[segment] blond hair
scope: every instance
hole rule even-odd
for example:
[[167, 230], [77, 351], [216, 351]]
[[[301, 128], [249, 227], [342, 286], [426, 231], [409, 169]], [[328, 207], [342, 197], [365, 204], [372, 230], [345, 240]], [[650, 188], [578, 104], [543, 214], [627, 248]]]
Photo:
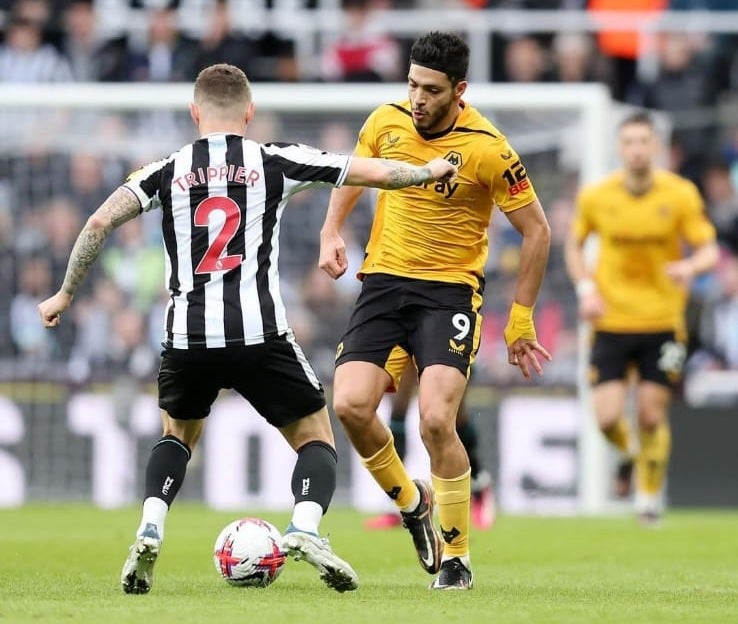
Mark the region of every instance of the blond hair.
[[250, 84], [244, 72], [237, 67], [229, 64], [222, 63], [207, 67], [200, 72], [195, 82], [194, 91], [194, 101], [198, 106], [225, 112], [233, 110], [242, 112], [251, 102], [252, 97]]

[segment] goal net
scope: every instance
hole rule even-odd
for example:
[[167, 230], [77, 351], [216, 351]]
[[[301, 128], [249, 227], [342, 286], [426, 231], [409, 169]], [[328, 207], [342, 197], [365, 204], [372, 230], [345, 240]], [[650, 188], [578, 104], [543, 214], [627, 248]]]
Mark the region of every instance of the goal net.
[[[190, 85], [76, 85], [52, 86], [0, 85], [0, 242], [3, 255], [0, 306], [0, 386], [0, 471], [11, 479], [0, 495], [0, 506], [36, 499], [81, 499], [112, 507], [133, 502], [140, 496], [142, 467], [159, 430], [155, 383], [165, 293], [158, 218], [154, 210], [115, 232], [58, 332], [43, 332], [36, 318], [35, 304], [60, 284], [69, 252], [81, 225], [113, 188], [138, 166], [163, 157], [196, 137], [187, 109], [192, 94]], [[503, 508], [512, 511], [602, 511], [606, 502], [605, 455], [588, 411], [575, 299], [564, 270], [562, 246], [577, 187], [604, 175], [610, 162], [611, 102], [602, 85], [470, 85], [465, 99], [490, 118], [520, 154], [549, 217], [553, 232], [551, 260], [536, 314], [540, 339], [555, 355], [542, 379], [523, 385], [505, 359], [502, 330], [517, 270], [519, 236], [499, 213], [492, 220], [487, 278], [483, 343], [467, 400], [480, 430], [480, 454], [495, 477]], [[292, 199], [282, 223], [280, 269], [290, 322], [321, 379], [330, 387], [333, 353], [359, 287], [351, 275], [359, 264], [372, 216], [372, 192], [365, 192], [345, 231], [351, 261], [350, 274], [334, 284], [317, 269], [318, 237], [329, 191], [300, 193]], [[182, 495], [220, 507], [289, 507], [289, 463], [274, 459], [291, 452], [258, 418], [243, 418], [244, 406], [225, 395], [215, 409], [202, 446], [194, 456]], [[404, 98], [405, 84], [360, 85], [254, 84], [256, 115], [247, 134], [258, 141], [299, 141], [332, 151], [349, 152], [365, 116], [377, 105]], [[336, 500], [365, 509], [381, 508], [383, 499], [356, 460], [336, 425], [342, 460]], [[407, 460], [412, 471], [428, 470], [418, 438], [410, 436]], [[417, 421], [417, 410], [409, 416], [411, 428]]]

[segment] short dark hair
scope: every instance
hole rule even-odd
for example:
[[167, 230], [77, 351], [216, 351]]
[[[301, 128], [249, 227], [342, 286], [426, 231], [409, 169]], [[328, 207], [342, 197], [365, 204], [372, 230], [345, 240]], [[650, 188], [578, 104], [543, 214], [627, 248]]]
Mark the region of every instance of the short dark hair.
[[436, 31], [432, 31], [420, 37], [413, 43], [410, 54], [410, 63], [422, 66], [445, 73], [454, 85], [461, 81], [466, 79], [469, 63], [470, 50], [465, 41], [455, 34]]
[[237, 67], [229, 64], [222, 63], [208, 66], [200, 72], [195, 82], [194, 89], [195, 102], [205, 101], [220, 108], [228, 108], [241, 102], [247, 104], [251, 102], [251, 93], [250, 84], [244, 72]]
[[651, 128], [651, 130], [655, 130], [656, 128], [655, 122], [652, 116], [648, 111], [642, 110], [638, 110], [628, 114], [622, 119], [618, 125], [618, 131], [629, 125], [645, 125]]

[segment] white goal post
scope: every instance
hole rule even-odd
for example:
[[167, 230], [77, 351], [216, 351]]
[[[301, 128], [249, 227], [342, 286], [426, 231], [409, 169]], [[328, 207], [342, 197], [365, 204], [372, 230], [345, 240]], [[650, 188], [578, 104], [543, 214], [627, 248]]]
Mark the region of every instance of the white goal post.
[[[601, 84], [479, 84], [470, 84], [465, 99], [495, 120], [495, 111], [527, 111], [533, 116], [544, 116], [553, 112], [573, 111], [574, 156], [579, 185], [594, 182], [608, 171], [611, 158], [613, 108], [608, 90]], [[128, 83], [121, 84], [0, 85], [0, 121], [28, 111], [37, 111], [36, 130], [42, 131], [45, 116], [61, 111], [96, 111], [134, 113], [142, 111], [184, 111], [192, 98], [192, 84], [150, 84]], [[377, 105], [402, 99], [406, 91], [406, 84], [289, 84], [253, 83], [252, 88], [258, 117], [266, 112], [294, 114], [327, 114], [350, 113], [364, 116]], [[590, 412], [586, 373], [584, 329], [579, 328], [580, 344], [579, 368], [576, 376], [581, 409], [579, 422], [577, 482], [579, 511], [588, 514], [602, 513], [608, 509], [608, 455]], [[528, 135], [524, 124], [512, 130], [498, 124], [514, 146], [536, 140], [536, 129]], [[8, 136], [0, 124], [0, 145], [7, 147]], [[273, 136], [272, 140], [291, 140], [283, 136]]]

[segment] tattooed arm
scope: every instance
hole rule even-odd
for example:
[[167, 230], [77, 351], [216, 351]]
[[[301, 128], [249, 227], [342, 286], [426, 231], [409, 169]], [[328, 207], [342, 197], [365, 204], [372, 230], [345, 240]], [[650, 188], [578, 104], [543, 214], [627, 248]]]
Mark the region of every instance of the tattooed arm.
[[392, 190], [438, 180], [445, 180], [452, 181], [457, 175], [456, 167], [442, 158], [437, 158], [430, 161], [423, 166], [417, 166], [401, 161], [385, 159], [358, 157], [352, 157], [345, 183], [350, 186], [366, 186]]
[[47, 327], [55, 327], [59, 324], [61, 313], [69, 307], [78, 288], [99, 255], [107, 237], [113, 229], [137, 216], [141, 209], [139, 201], [133, 193], [124, 187], [118, 187], [90, 217], [78, 237], [71, 252], [63, 284], [57, 293], [37, 306], [43, 324]]

